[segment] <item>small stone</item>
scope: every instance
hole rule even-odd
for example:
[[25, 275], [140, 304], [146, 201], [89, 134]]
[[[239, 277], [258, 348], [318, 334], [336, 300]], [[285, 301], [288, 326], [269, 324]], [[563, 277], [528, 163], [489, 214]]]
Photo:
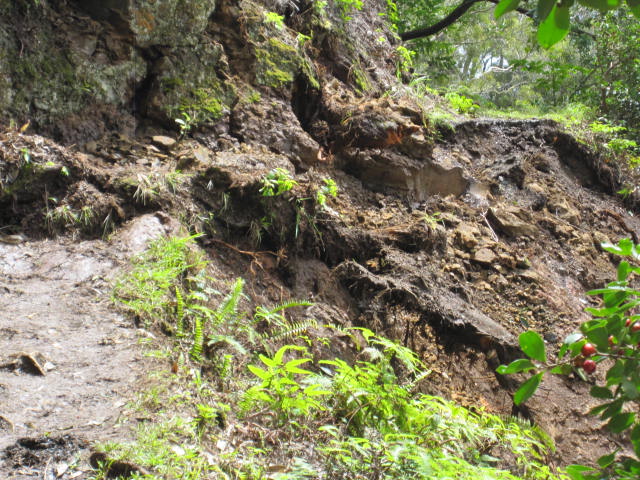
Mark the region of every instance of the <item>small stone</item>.
[[157, 146], [167, 151], [174, 147], [177, 143], [176, 140], [170, 137], [159, 135], [152, 137], [152, 142]]
[[530, 215], [522, 209], [517, 207], [508, 207], [503, 209], [490, 208], [488, 217], [493, 223], [497, 225], [499, 229], [508, 235], [513, 237], [528, 236], [536, 237], [538, 231], [537, 227], [533, 225], [530, 219]]
[[478, 263], [484, 265], [492, 265], [496, 261], [497, 257], [495, 253], [491, 250], [486, 248], [480, 248], [473, 256], [473, 260]]
[[454, 234], [456, 242], [461, 247], [469, 249], [475, 247], [478, 243], [478, 237], [480, 236], [480, 232], [478, 228], [474, 225], [464, 222], [463, 221], [456, 229]]
[[565, 199], [551, 199], [547, 204], [547, 208], [549, 212], [570, 223], [574, 225], [580, 224], [581, 220], [581, 216], [579, 211], [568, 203]]

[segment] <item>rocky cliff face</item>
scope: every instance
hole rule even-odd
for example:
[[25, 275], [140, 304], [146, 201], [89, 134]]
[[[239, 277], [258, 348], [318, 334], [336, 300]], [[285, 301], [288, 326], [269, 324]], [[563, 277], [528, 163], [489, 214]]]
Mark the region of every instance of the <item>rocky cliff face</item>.
[[[4, 233], [37, 238], [63, 234], [95, 238], [108, 234], [139, 215], [156, 211], [179, 218], [190, 231], [208, 233], [203, 243], [218, 271], [250, 278], [255, 302], [282, 300], [281, 295], [313, 299], [318, 322], [364, 325], [413, 347], [434, 370], [425, 390], [503, 413], [518, 413], [539, 422], [555, 439], [560, 450], [553, 462], [564, 464], [596, 458], [612, 445], [584, 415], [589, 405], [575, 403], [576, 392], [584, 398], [589, 386], [579, 380], [552, 380], [543, 394], [533, 398], [526, 409], [515, 409], [511, 400], [514, 385], [494, 373], [496, 365], [518, 356], [516, 335], [530, 327], [542, 333], [552, 349], [585, 318], [585, 292], [615, 275], [612, 263], [598, 243], [627, 236], [637, 239], [639, 223], [611, 194], [619, 183], [614, 171], [550, 121], [465, 120], [441, 131], [429, 123], [429, 108], [405, 92], [395, 76], [395, 38], [383, 22], [384, 2], [368, 1], [362, 11], [344, 11], [339, 5], [286, 1], [117, 0], [85, 2], [66, 0], [0, 0], [0, 108], [4, 130], [0, 137], [0, 227]], [[276, 167], [294, 172], [298, 184], [289, 197], [266, 199], [260, 194], [261, 179]], [[323, 208], [313, 200], [325, 177], [336, 180], [340, 194]], [[26, 135], [17, 129], [30, 120]]]

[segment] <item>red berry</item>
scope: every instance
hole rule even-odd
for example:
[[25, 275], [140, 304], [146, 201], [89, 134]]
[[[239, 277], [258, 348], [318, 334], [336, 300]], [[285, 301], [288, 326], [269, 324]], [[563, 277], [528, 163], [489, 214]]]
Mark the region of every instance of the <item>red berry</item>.
[[587, 374], [590, 374], [596, 371], [596, 363], [592, 360], [588, 359], [586, 360], [585, 360], [582, 366], [582, 367]]
[[628, 317], [625, 323], [625, 326], [628, 327], [629, 327], [631, 323], [631, 319], [629, 318]]
[[582, 347], [581, 352], [584, 357], [588, 357], [594, 355], [597, 351], [596, 347], [590, 343], [587, 343]]
[[616, 343], [615, 338], [613, 335], [610, 335], [608, 338], [608, 340], [609, 346], [613, 346]]
[[631, 331], [635, 333], [635, 332], [640, 331], [640, 322], [635, 322], [631, 327]]

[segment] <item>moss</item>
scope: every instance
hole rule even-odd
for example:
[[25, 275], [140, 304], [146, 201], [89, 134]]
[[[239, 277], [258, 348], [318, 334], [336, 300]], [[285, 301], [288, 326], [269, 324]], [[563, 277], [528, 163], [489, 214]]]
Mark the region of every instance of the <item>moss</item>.
[[192, 89], [189, 96], [181, 100], [179, 110], [189, 112], [198, 122], [211, 122], [217, 120], [223, 116], [224, 104], [219, 97], [220, 93], [210, 88], [199, 88], [197, 89]]
[[310, 61], [300, 52], [295, 48], [275, 38], [271, 38], [263, 44], [267, 48], [256, 48], [255, 53], [258, 66], [257, 78], [259, 83], [275, 88], [291, 83], [300, 72], [308, 78], [309, 82], [314, 88], [319, 89], [320, 85], [313, 73], [313, 67]]
[[294, 73], [299, 69], [296, 61], [296, 57], [291, 55], [287, 56], [279, 55], [278, 52], [262, 48], [256, 48], [255, 53], [258, 64], [258, 68], [257, 77], [258, 83], [272, 87], [277, 88], [294, 81]]
[[354, 64], [351, 69], [350, 74], [352, 78], [357, 89], [362, 93], [366, 92], [366, 91], [370, 90], [371, 86], [368, 78], [364, 72], [358, 64]]
[[176, 89], [184, 86], [184, 80], [180, 78], [174, 77], [169, 77], [161, 79], [161, 85], [164, 92], [167, 93]]
[[268, 41], [269, 46], [271, 50], [274, 50], [281, 54], [285, 55], [289, 57], [293, 56], [295, 57], [299, 56], [297, 50], [293, 47], [281, 41], [271, 37]]
[[192, 120], [192, 126], [213, 125], [223, 116], [228, 107], [234, 103], [237, 97], [234, 86], [229, 82], [224, 82], [219, 79], [216, 72], [225, 66], [221, 45], [209, 43], [192, 48], [178, 50], [165, 58], [163, 63], [155, 68], [160, 68], [161, 72], [158, 76], [158, 83], [150, 92], [150, 100], [151, 109], [148, 114], [169, 126], [174, 126], [174, 119], [182, 117], [182, 113], [187, 113]]
[[256, 63], [255, 68], [255, 77], [258, 84], [278, 88], [291, 84], [297, 76], [301, 74], [308, 78], [310, 83], [316, 88], [321, 88], [314, 74], [314, 68], [312, 63], [304, 52], [304, 42], [300, 41], [299, 37], [286, 29], [279, 28], [273, 23], [265, 22], [264, 18], [267, 13], [260, 5], [248, 2], [244, 4], [247, 22], [248, 39], [253, 46]]

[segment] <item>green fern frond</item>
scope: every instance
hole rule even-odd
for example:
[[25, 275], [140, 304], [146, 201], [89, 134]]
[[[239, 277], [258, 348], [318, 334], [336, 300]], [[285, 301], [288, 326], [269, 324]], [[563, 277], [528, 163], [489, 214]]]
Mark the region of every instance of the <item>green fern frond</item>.
[[196, 316], [194, 326], [194, 338], [192, 347], [189, 354], [193, 361], [200, 361], [202, 357], [202, 354], [204, 339], [203, 323], [201, 318], [197, 317]]
[[305, 306], [312, 306], [315, 304], [308, 300], [301, 299], [301, 300], [294, 299], [287, 302], [283, 303], [277, 305], [268, 312], [275, 313], [291, 308]]
[[243, 295], [244, 281], [242, 278], [238, 278], [234, 284], [233, 288], [216, 311], [216, 317], [219, 325], [220, 324], [230, 320], [233, 321], [238, 314], [238, 305]]
[[177, 285], [175, 288], [176, 304], [177, 329], [178, 336], [183, 336], [184, 327], [183, 323], [184, 317], [184, 300], [180, 289]]
[[261, 334], [261, 338], [264, 340], [279, 341], [292, 339], [306, 332], [310, 328], [316, 328], [318, 325], [317, 319], [309, 318], [299, 322], [292, 322], [288, 325], [286, 325], [281, 329]]
[[550, 451], [555, 453], [556, 447], [553, 438], [538, 425], [528, 419], [516, 416], [508, 415], [496, 415], [502, 420], [503, 420], [506, 426], [515, 426], [522, 430], [525, 437], [528, 432], [530, 437], [535, 437], [535, 440], [539, 441], [542, 445]]
[[244, 355], [248, 353], [244, 346], [237, 340], [231, 336], [227, 335], [213, 335], [209, 336], [207, 344], [211, 346], [218, 344], [225, 344], [231, 347], [239, 353], [239, 354]]

